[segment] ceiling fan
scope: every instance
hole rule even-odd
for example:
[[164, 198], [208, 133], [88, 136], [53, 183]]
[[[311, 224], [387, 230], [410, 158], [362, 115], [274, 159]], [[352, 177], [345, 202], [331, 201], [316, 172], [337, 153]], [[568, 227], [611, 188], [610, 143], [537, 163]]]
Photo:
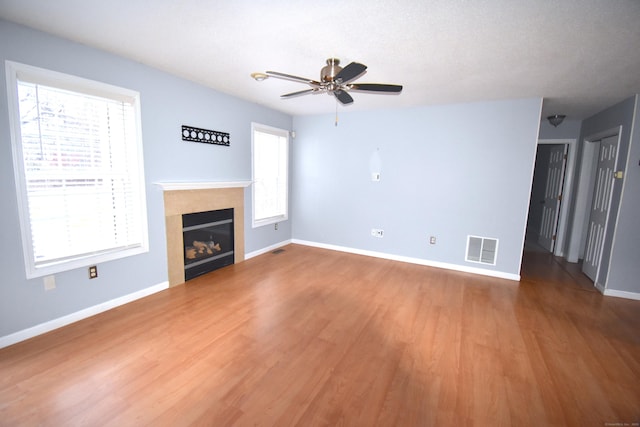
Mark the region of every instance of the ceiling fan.
[[334, 58], [330, 58], [326, 60], [327, 65], [322, 68], [320, 72], [320, 81], [274, 71], [267, 71], [264, 73], [252, 73], [251, 76], [256, 80], [261, 81], [271, 77], [303, 83], [310, 85], [309, 89], [294, 92], [281, 95], [281, 98], [289, 98], [309, 94], [326, 93], [335, 97], [342, 105], [347, 105], [353, 103], [353, 97], [347, 92], [352, 91], [370, 92], [399, 93], [404, 89], [402, 85], [370, 83], [351, 83], [355, 80], [360, 77], [365, 73], [367, 66], [353, 61], [344, 67], [339, 66], [341, 60]]

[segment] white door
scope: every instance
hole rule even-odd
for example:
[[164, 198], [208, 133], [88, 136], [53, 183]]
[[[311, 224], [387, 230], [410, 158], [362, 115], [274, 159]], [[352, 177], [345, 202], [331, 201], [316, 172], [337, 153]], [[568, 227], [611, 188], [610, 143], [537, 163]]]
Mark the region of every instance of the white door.
[[596, 283], [603, 248], [614, 180], [614, 176], [617, 154], [618, 134], [610, 137], [604, 138], [600, 141], [600, 146], [597, 166], [592, 205], [590, 215], [583, 265], [583, 272]]
[[557, 228], [565, 169], [567, 145], [554, 145], [550, 150], [549, 164], [548, 164], [546, 185], [542, 216], [538, 239], [538, 243], [548, 251], [552, 252], [555, 244]]

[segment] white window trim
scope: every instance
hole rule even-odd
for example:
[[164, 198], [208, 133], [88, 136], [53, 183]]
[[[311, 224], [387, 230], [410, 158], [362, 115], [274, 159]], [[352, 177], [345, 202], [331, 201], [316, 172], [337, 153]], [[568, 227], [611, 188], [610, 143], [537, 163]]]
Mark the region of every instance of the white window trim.
[[[26, 275], [28, 279], [35, 278], [148, 252], [149, 248], [145, 182], [144, 176], [140, 103], [140, 94], [135, 91], [87, 79], [11, 61], [5, 61], [8, 107], [16, 191]], [[141, 244], [136, 246], [93, 255], [88, 255], [37, 267], [35, 265], [30, 226], [25, 176], [21, 145], [22, 139], [20, 124], [19, 100], [17, 87], [19, 79], [23, 81], [35, 80], [38, 84], [46, 84], [92, 95], [124, 100], [134, 103], [136, 116], [138, 164], [137, 168], [141, 194], [140, 206], [141, 216], [140, 220]]]
[[[251, 159], [252, 177], [252, 228], [255, 228], [288, 220], [289, 206], [289, 180], [290, 138], [289, 131], [282, 129], [253, 122], [251, 124], [251, 143], [252, 155]], [[255, 131], [260, 131], [284, 137], [286, 138], [287, 152], [287, 190], [285, 196], [285, 214], [258, 220], [256, 220], [255, 209], [255, 169], [254, 146], [255, 142], [254, 139]]]

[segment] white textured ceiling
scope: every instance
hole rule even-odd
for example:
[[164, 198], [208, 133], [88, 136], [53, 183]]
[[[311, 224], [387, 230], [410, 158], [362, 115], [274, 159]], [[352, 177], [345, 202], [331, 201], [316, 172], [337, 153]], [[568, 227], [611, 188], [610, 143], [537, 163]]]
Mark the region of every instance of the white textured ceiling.
[[0, 17], [144, 63], [232, 95], [294, 115], [335, 112], [335, 98], [325, 95], [310, 95], [283, 100], [278, 95], [307, 88], [304, 84], [274, 79], [258, 82], [250, 78], [250, 72], [272, 70], [317, 79], [327, 57], [338, 57], [344, 65], [354, 60], [368, 65], [368, 72], [357, 81], [405, 85], [400, 96], [353, 93], [354, 104], [339, 109], [345, 111], [544, 96], [543, 115], [566, 114], [569, 118], [582, 119], [640, 91], [640, 0], [317, 0], [119, 0], [99, 1], [77, 0], [0, 0]]

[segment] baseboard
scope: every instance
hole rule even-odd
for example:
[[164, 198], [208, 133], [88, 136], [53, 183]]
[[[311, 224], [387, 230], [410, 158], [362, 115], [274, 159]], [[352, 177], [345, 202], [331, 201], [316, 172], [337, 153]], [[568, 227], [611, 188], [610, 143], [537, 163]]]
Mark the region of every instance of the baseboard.
[[274, 250], [292, 243], [292, 240], [288, 239], [290, 240], [283, 241], [267, 247], [245, 254], [245, 260], [255, 257]]
[[624, 291], [605, 289], [603, 293], [605, 296], [609, 296], [622, 298], [634, 300], [640, 300], [640, 293]]
[[0, 349], [48, 332], [89, 317], [142, 298], [161, 291], [167, 289], [169, 285], [168, 281], [111, 300], [70, 314], [11, 334], [0, 338]]
[[291, 243], [350, 253], [403, 262], [450, 270], [475, 274], [499, 278], [516, 281], [520, 281], [520, 275], [509, 273], [459, 265], [416, 258], [383, 253], [378, 252], [351, 248], [302, 240], [296, 239], [292, 239]]

